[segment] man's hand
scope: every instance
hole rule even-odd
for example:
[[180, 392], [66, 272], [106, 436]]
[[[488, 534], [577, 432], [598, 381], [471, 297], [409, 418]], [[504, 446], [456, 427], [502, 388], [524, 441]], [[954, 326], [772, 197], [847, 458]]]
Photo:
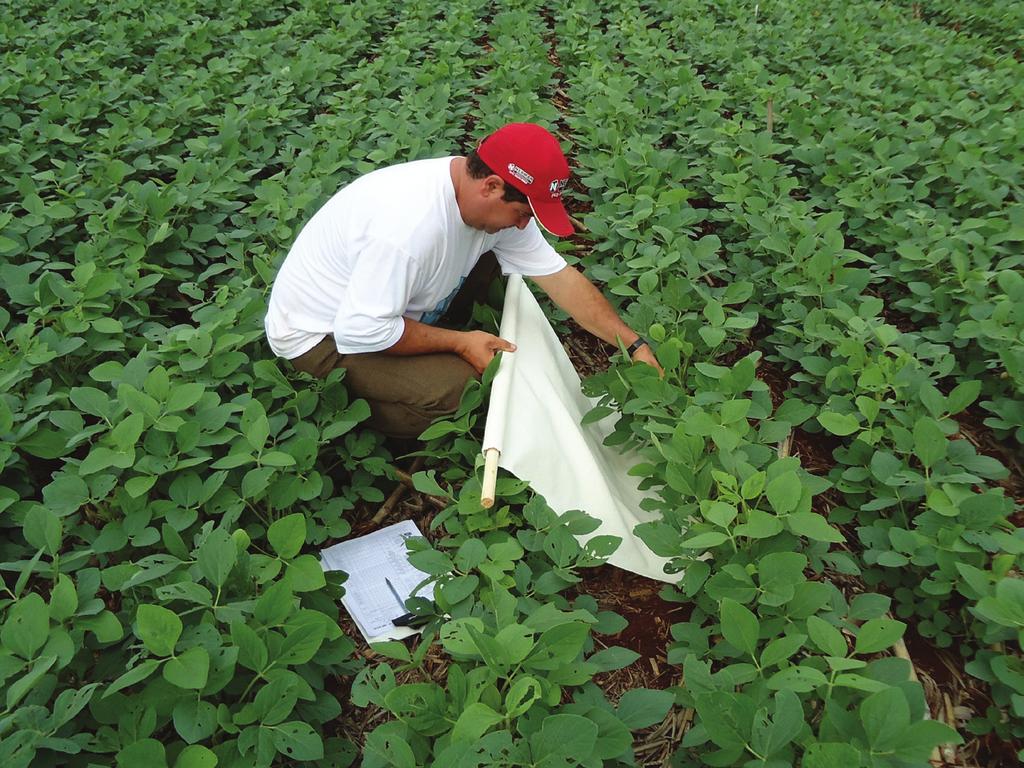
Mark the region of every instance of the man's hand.
[[635, 351], [632, 357], [632, 361], [646, 363], [654, 368], [658, 371], [659, 377], [664, 378], [664, 371], [658, 362], [652, 350], [649, 345], [644, 344]]
[[448, 352], [457, 354], [474, 367], [478, 374], [482, 374], [498, 351], [515, 352], [516, 346], [510, 342], [492, 334], [482, 331], [460, 331], [430, 326], [408, 318], [403, 318], [404, 332], [398, 343], [383, 351], [386, 355], [412, 355], [439, 352]]
[[516, 347], [513, 343], [492, 334], [482, 331], [471, 331], [461, 333], [459, 343], [455, 350], [458, 354], [475, 368], [479, 374], [482, 374], [487, 366], [499, 351], [514, 352]]

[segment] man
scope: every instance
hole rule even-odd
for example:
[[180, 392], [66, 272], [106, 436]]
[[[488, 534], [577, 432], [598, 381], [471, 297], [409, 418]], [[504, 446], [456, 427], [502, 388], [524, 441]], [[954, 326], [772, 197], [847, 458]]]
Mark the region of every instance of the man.
[[536, 124], [509, 124], [487, 137], [468, 157], [449, 157], [398, 164], [362, 176], [337, 192], [302, 229], [275, 279], [264, 324], [271, 349], [298, 369], [322, 378], [337, 367], [345, 367], [348, 390], [370, 402], [372, 425], [391, 437], [417, 437], [434, 418], [454, 412], [468, 378], [481, 374], [498, 351], [514, 352], [515, 345], [488, 332], [451, 330], [436, 325], [464, 284], [485, 283], [488, 262], [480, 256], [492, 251], [503, 272], [527, 275], [587, 331], [609, 343], [624, 342], [633, 358], [661, 370], [647, 342], [625, 325], [603, 295], [545, 241], [533, 219], [559, 237], [574, 231], [560, 198], [569, 178], [569, 166], [554, 136]]

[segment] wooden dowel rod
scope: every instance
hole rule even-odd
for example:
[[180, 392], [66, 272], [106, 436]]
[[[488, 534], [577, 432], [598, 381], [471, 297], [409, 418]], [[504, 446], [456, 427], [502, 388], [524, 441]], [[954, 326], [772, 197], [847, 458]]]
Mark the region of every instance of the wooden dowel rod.
[[500, 453], [497, 449], [491, 448], [484, 451], [485, 459], [485, 464], [481, 495], [481, 503], [484, 509], [488, 509], [492, 507], [495, 501], [495, 493], [498, 465], [498, 460]]

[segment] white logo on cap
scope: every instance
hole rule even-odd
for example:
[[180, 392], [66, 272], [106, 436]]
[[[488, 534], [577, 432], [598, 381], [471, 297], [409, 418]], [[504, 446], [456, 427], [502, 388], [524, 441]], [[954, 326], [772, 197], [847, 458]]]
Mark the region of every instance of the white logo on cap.
[[552, 197], [560, 197], [568, 182], [568, 178], [563, 179], [554, 179], [549, 186], [549, 192]]
[[530, 185], [534, 182], [534, 177], [518, 166], [513, 163], [509, 163], [507, 166], [509, 173], [526, 185]]

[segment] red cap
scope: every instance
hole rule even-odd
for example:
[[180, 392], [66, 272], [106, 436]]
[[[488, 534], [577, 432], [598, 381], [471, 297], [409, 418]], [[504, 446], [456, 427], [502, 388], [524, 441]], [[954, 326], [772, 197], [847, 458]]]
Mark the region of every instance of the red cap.
[[483, 140], [477, 151], [480, 158], [500, 177], [526, 196], [537, 220], [546, 230], [559, 237], [571, 235], [575, 230], [561, 201], [561, 195], [569, 180], [569, 166], [556, 138], [541, 126], [531, 123], [512, 123], [501, 128]]

